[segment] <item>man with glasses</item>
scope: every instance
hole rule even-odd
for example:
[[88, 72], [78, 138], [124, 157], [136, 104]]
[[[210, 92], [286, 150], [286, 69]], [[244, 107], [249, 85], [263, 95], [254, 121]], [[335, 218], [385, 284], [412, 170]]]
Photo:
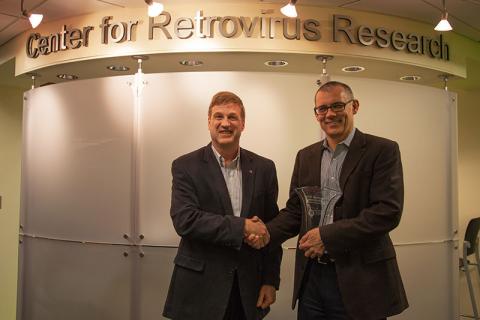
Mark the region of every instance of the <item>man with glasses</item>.
[[[299, 151], [296, 158], [287, 205], [276, 218], [266, 224], [270, 234], [270, 245], [279, 243], [299, 234], [294, 285], [293, 308], [298, 298], [298, 320], [345, 320], [349, 319], [366, 320], [379, 320], [402, 312], [408, 305], [396, 259], [395, 251], [389, 234], [399, 223], [403, 207], [403, 175], [399, 148], [396, 142], [364, 133], [354, 127], [354, 116], [358, 113], [359, 105], [349, 85], [333, 81], [320, 86], [315, 96], [314, 115], [326, 135], [325, 139]], [[251, 239], [248, 243], [259, 248], [266, 243]]]

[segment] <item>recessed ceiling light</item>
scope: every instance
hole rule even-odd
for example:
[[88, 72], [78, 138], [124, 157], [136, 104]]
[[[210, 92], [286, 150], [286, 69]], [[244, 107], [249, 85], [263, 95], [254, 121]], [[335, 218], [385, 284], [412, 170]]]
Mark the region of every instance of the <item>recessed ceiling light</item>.
[[128, 71], [130, 68], [126, 66], [120, 65], [110, 65], [106, 67], [108, 70], [121, 72], [124, 71]]
[[199, 60], [183, 60], [179, 62], [179, 63], [184, 66], [188, 66], [192, 67], [199, 66], [203, 65], [203, 62]]
[[416, 75], [408, 75], [400, 77], [400, 80], [405, 81], [417, 81], [421, 79], [421, 77]]
[[361, 66], [347, 66], [341, 69], [343, 70], [341, 71], [353, 73], [357, 72], [361, 72], [365, 70], [365, 68]]
[[266, 66], [275, 67], [282, 67], [288, 65], [288, 62], [284, 60], [269, 60], [271, 61], [267, 61], [264, 63]]
[[78, 79], [78, 76], [70, 74], [57, 74], [57, 77], [64, 80], [74, 80]]

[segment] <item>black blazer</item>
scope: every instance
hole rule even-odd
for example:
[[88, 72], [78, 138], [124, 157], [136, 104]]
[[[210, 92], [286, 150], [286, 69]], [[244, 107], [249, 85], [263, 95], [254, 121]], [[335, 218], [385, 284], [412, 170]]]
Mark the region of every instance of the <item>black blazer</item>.
[[[320, 227], [320, 234], [329, 255], [335, 259], [339, 287], [348, 313], [353, 319], [376, 320], [399, 313], [409, 306], [397, 264], [395, 251], [388, 233], [399, 224], [403, 206], [404, 191], [402, 167], [400, 153], [397, 143], [386, 139], [362, 133], [357, 129], [342, 167], [340, 178], [340, 184], [343, 194], [334, 208], [334, 223]], [[324, 150], [323, 140], [299, 151], [297, 155], [291, 182], [289, 199], [286, 206], [272, 222], [267, 224], [273, 243], [280, 243], [298, 234], [300, 239], [306, 231], [302, 220], [300, 200], [294, 190], [303, 186], [320, 186], [322, 154]], [[308, 259], [304, 256], [304, 252], [297, 248], [294, 290], [292, 307], [294, 307], [299, 295]]]
[[239, 150], [242, 175], [242, 202], [241, 217], [234, 217], [233, 211], [227, 188], [219, 165], [210, 144], [205, 147], [176, 159], [172, 164], [172, 193], [170, 214], [176, 231], [182, 238], [174, 261], [175, 265], [163, 315], [176, 320], [222, 320], [226, 309], [235, 273], [238, 277], [241, 296], [247, 320], [259, 319], [260, 311], [255, 307], [261, 285], [268, 284], [278, 287], [282, 251], [280, 246], [268, 246], [261, 250], [256, 250], [243, 243], [244, 231], [244, 218], [257, 216], [266, 222], [278, 215], [277, 200], [278, 188], [275, 164], [270, 160], [243, 149]]

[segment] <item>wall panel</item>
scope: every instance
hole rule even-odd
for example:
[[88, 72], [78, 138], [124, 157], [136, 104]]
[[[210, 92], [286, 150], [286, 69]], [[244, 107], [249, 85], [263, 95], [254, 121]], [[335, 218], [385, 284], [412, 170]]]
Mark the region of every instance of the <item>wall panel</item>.
[[[172, 268], [172, 260], [178, 240], [169, 216], [171, 180], [170, 167], [172, 159], [206, 145], [210, 140], [207, 128], [207, 109], [212, 95], [221, 90], [232, 90], [242, 98], [246, 108], [246, 126], [240, 146], [275, 160], [280, 187], [279, 207], [285, 205], [296, 151], [317, 141], [322, 135], [313, 113], [313, 95], [317, 87], [315, 76], [302, 74], [234, 72], [155, 73], [146, 75], [147, 85], [136, 104], [127, 82], [132, 81], [132, 76], [80, 81], [36, 89], [26, 94], [25, 111], [25, 154], [22, 209], [25, 234], [32, 246], [41, 241], [49, 241], [41, 245], [54, 247], [59, 238], [75, 241], [88, 241], [93, 246], [102, 246], [101, 242], [128, 246], [132, 259], [132, 273], [124, 273], [120, 283], [135, 282], [130, 289], [131, 316], [141, 315], [141, 319], [153, 319], [161, 312]], [[457, 224], [456, 189], [451, 186], [456, 184], [456, 113], [455, 96], [440, 90], [427, 87], [369, 79], [337, 77], [351, 85], [361, 105], [355, 123], [360, 130], [399, 141], [403, 161], [405, 180], [405, 209], [401, 224], [392, 234], [398, 249], [400, 266], [411, 305], [410, 310], [395, 318], [402, 319], [432, 318], [450, 320], [455, 314], [457, 265], [452, 236]], [[282, 287], [269, 319], [291, 319], [290, 300], [293, 277], [293, 250], [286, 250], [282, 272]], [[35, 274], [35, 264], [54, 267], [79, 279], [87, 274], [78, 273], [69, 260], [42, 261], [34, 257], [34, 251], [25, 250], [24, 275]], [[31, 293], [53, 286], [60, 291], [62, 282], [47, 283], [38, 275], [23, 278], [24, 309], [43, 296]], [[82, 303], [82, 296], [71, 291], [71, 302]], [[60, 310], [49, 310], [51, 319], [60, 319]], [[295, 239], [290, 239], [283, 246], [295, 247]], [[139, 116], [138, 129], [134, 126], [135, 113]], [[52, 240], [32, 238], [35, 234]], [[129, 234], [129, 239], [121, 238], [125, 232]]]

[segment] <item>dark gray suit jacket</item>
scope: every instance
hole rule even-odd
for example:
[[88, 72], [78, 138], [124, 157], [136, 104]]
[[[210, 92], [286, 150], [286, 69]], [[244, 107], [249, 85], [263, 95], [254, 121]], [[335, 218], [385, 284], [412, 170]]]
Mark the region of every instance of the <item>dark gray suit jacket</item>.
[[278, 214], [277, 200], [278, 190], [276, 171], [274, 163], [270, 160], [243, 149], [239, 150], [242, 173], [242, 204], [241, 217], [234, 217], [233, 211], [227, 188], [219, 165], [210, 145], [176, 159], [172, 164], [173, 180], [172, 184], [171, 217], [176, 231], [182, 238], [174, 261], [175, 265], [163, 315], [176, 320], [221, 320], [226, 310], [235, 273], [237, 273], [242, 301], [247, 319], [253, 320], [259, 317], [256, 303], [261, 285], [268, 284], [278, 287], [282, 251], [280, 246], [268, 246], [261, 250], [256, 250], [243, 243], [244, 231], [244, 218], [257, 216], [267, 223]]
[[[398, 144], [386, 139], [362, 133], [357, 129], [342, 168], [340, 179], [340, 184], [343, 194], [334, 208], [334, 223], [320, 227], [320, 234], [329, 255], [335, 259], [339, 287], [348, 313], [353, 319], [364, 320], [376, 320], [399, 313], [409, 307], [397, 264], [395, 251], [388, 233], [399, 224], [403, 206], [404, 191], [402, 166]], [[280, 243], [298, 234], [300, 239], [306, 232], [304, 222], [302, 221], [300, 200], [294, 190], [303, 186], [320, 186], [321, 168], [321, 160], [324, 147], [322, 141], [298, 151], [291, 182], [289, 199], [286, 206], [272, 222], [267, 224], [273, 243]], [[292, 308], [299, 296], [307, 262], [303, 252], [297, 248], [294, 290]]]

